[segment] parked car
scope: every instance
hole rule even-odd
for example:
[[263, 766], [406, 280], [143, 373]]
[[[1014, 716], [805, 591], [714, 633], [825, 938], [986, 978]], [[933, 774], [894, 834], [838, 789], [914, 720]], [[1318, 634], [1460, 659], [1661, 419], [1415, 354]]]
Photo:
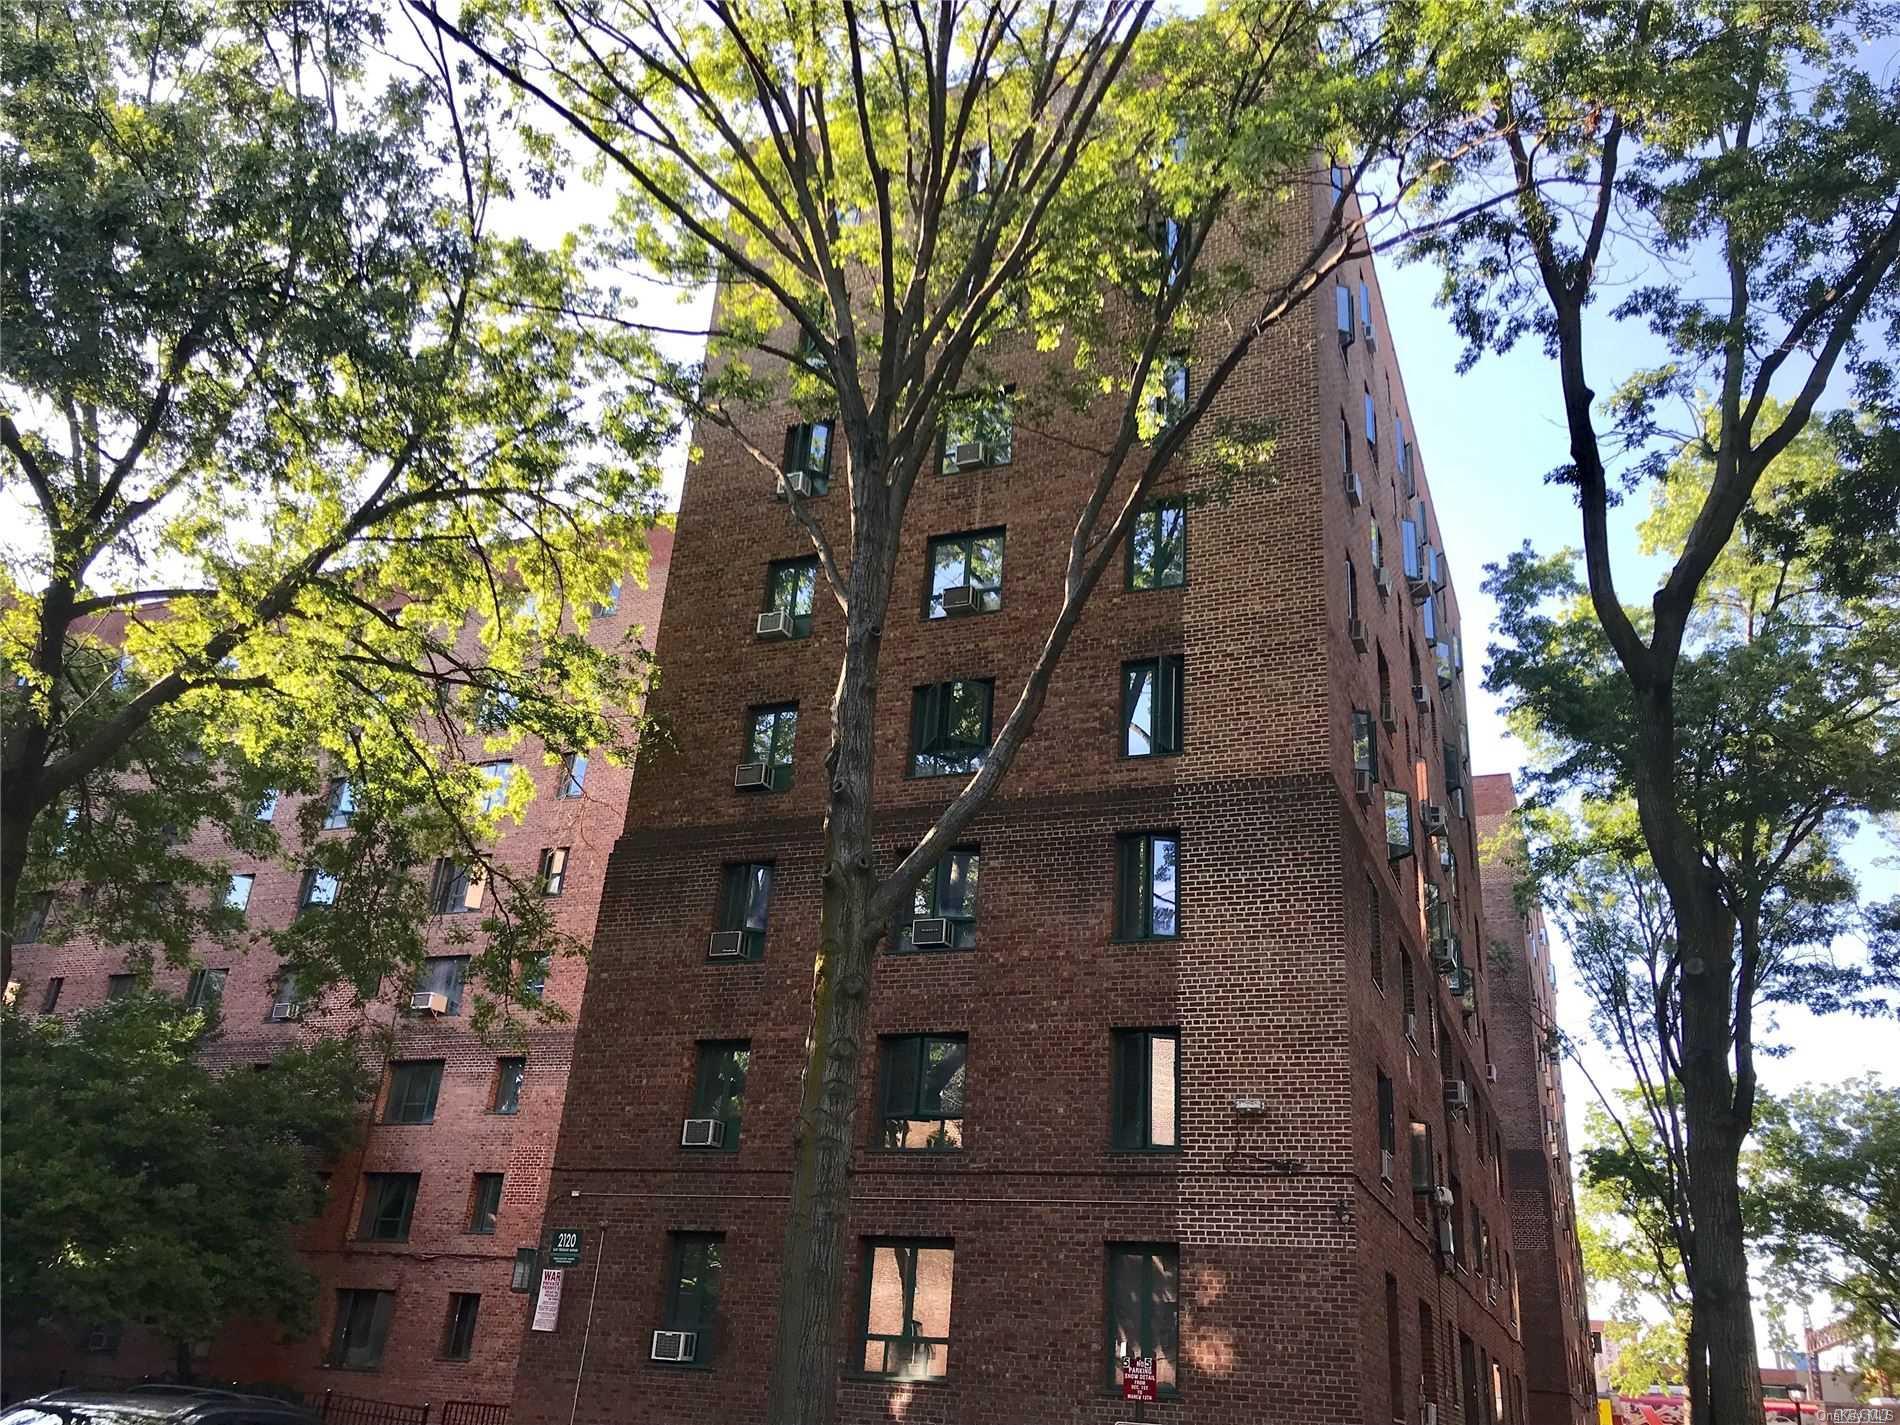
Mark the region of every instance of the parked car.
[[316, 1411], [273, 1397], [209, 1388], [169, 1385], [147, 1385], [119, 1391], [58, 1390], [9, 1406], [0, 1417], [0, 1425], [319, 1425]]

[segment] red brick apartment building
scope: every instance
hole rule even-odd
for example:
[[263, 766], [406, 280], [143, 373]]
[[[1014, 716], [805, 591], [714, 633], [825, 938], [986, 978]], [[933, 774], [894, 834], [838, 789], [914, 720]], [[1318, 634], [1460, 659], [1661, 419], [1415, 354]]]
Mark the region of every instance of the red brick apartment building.
[[1525, 915], [1516, 908], [1513, 890], [1521, 871], [1508, 838], [1494, 841], [1518, 802], [1508, 773], [1476, 776], [1472, 781], [1484, 885], [1484, 941], [1492, 972], [1492, 1055], [1499, 1079], [1493, 1090], [1504, 1137], [1512, 1240], [1516, 1248], [1524, 1325], [1526, 1383], [1533, 1421], [1540, 1425], [1591, 1425], [1596, 1419], [1595, 1365], [1567, 1139], [1561, 1056], [1554, 1043], [1556, 982], [1545, 923], [1535, 906]]
[[[1495, 1013], [1470, 804], [1458, 608], [1372, 266], [1364, 262], [1274, 335], [1230, 383], [1212, 416], [1274, 417], [1280, 433], [1270, 481], [1242, 482], [1225, 500], [1185, 506], [1194, 452], [1158, 492], [1126, 574], [1098, 591], [1017, 768], [879, 959], [860, 1095], [837, 1393], [844, 1421], [1109, 1422], [1130, 1417], [1116, 1384], [1120, 1356], [1155, 1356], [1162, 1395], [1146, 1418], [1171, 1422], [1530, 1422], [1509, 1180], [1489, 1045]], [[675, 736], [636, 768], [626, 831], [611, 859], [543, 1234], [581, 1233], [550, 1329], [530, 1332], [514, 1397], [517, 1425], [762, 1421], [818, 918], [825, 731], [843, 622], [812, 582], [808, 541], [733, 439], [705, 428], [682, 492], [655, 702]], [[1095, 422], [1067, 413], [1030, 421], [918, 482], [899, 561], [906, 585], [884, 626], [877, 786], [888, 865], [952, 795], [970, 747], [913, 739], [945, 702], [973, 718], [1011, 705], [1054, 608]], [[848, 534], [841, 465], [812, 506], [841, 545]], [[746, 432], [769, 449], [795, 416], [780, 410]], [[813, 451], [813, 432], [791, 426], [786, 448]]]
[[[394, 1046], [358, 1152], [329, 1166], [327, 1208], [307, 1232], [307, 1258], [320, 1283], [319, 1329], [311, 1338], [286, 1341], [273, 1326], [234, 1322], [197, 1366], [205, 1379], [269, 1382], [395, 1402], [509, 1401], [530, 1295], [533, 1256], [572, 1059], [574, 1022], [534, 1030], [518, 1045], [487, 1044], [469, 1028], [461, 981], [467, 948], [444, 944], [424, 987], [447, 995], [443, 1013], [397, 1013], [394, 1006], [372, 1006], [368, 1016], [394, 1033]], [[526, 739], [505, 755], [533, 777], [537, 792], [520, 824], [505, 829], [497, 857], [533, 875], [546, 851], [562, 852], [558, 896], [561, 928], [591, 941], [610, 848], [624, 827], [631, 770], [606, 763], [546, 765], [540, 743]], [[275, 961], [257, 952], [233, 961], [213, 954], [197, 975], [161, 968], [157, 986], [193, 996], [206, 986], [221, 992], [223, 1027], [212, 1053], [227, 1065], [259, 1064], [290, 1042], [349, 1027], [358, 1013], [339, 1002], [291, 1006], [274, 984]], [[136, 1377], [173, 1368], [175, 1345], [105, 1323], [79, 1340], [48, 1331], [6, 1342], [9, 1375], [37, 1378], [62, 1369], [73, 1377]], [[95, 1005], [132, 981], [120, 956], [94, 945], [24, 945], [15, 952], [21, 1005], [58, 1014]], [[614, 610], [595, 616], [593, 634], [615, 644], [636, 627], [650, 647], [662, 604], [673, 533], [660, 527], [649, 532], [650, 560], [645, 588], [627, 579]], [[298, 911], [305, 878], [296, 866], [233, 866], [237, 877], [248, 876], [246, 918], [260, 929], [285, 925]], [[545, 996], [572, 1015], [580, 1011], [588, 975], [587, 962], [568, 958], [550, 966]], [[286, 797], [270, 813], [287, 824], [297, 809]], [[205, 855], [229, 856], [207, 835]], [[437, 926], [446, 943], [452, 917], [441, 916]]]

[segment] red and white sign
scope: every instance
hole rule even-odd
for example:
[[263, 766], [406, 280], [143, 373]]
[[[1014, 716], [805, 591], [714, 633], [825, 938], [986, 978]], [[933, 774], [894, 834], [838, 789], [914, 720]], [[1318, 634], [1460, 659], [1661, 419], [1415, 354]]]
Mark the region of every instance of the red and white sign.
[[559, 1311], [564, 1273], [562, 1269], [548, 1268], [541, 1271], [540, 1287], [530, 1328], [536, 1331], [550, 1332], [556, 1329]]
[[1138, 1356], [1124, 1359], [1122, 1373], [1122, 1393], [1124, 1400], [1137, 1401], [1157, 1401], [1156, 1358], [1148, 1356]]

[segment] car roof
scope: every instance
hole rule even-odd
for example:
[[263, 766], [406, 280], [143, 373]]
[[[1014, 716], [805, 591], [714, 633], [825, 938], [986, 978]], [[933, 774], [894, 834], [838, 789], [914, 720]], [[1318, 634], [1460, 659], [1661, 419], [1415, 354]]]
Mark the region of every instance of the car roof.
[[174, 1385], [150, 1385], [115, 1391], [60, 1390], [18, 1403], [64, 1409], [87, 1407], [121, 1418], [142, 1418], [154, 1421], [187, 1420], [210, 1408], [241, 1406], [286, 1417], [314, 1420], [316, 1415], [305, 1406], [276, 1397], [217, 1388]]

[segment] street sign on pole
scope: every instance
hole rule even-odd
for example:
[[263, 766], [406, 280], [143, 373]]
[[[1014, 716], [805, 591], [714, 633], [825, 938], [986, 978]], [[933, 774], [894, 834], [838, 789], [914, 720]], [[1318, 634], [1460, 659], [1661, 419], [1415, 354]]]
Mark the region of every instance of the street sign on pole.
[[579, 1265], [581, 1257], [582, 1234], [580, 1229], [555, 1229], [551, 1235], [549, 1258], [551, 1264], [562, 1267]]
[[557, 1328], [564, 1272], [557, 1267], [542, 1270], [540, 1287], [530, 1328], [535, 1331], [550, 1332]]

